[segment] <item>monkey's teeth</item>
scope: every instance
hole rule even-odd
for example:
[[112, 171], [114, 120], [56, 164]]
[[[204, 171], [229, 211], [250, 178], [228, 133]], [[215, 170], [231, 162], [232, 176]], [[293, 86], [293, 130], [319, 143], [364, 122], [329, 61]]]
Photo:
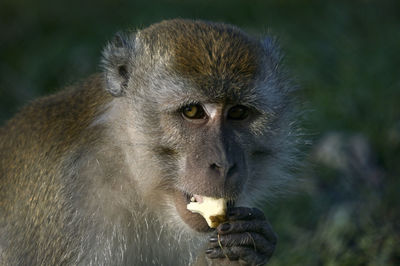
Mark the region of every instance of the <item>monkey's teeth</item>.
[[195, 197], [192, 196], [190, 200], [192, 202], [196, 202], [196, 201]]
[[194, 193], [193, 197], [195, 200], [195, 202], [202, 203], [203, 201], [203, 196], [195, 194]]

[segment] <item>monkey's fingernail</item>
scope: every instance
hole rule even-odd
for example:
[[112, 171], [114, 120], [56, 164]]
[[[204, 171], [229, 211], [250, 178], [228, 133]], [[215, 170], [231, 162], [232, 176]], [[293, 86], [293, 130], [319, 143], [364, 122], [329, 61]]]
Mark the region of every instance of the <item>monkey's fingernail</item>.
[[218, 241], [218, 238], [216, 237], [211, 237], [209, 240], [210, 243], [214, 243]]
[[229, 223], [225, 223], [221, 225], [220, 230], [223, 231], [228, 231], [230, 227], [230, 224]]
[[207, 254], [211, 254], [212, 253], [214, 249], [212, 248], [210, 248], [206, 250], [205, 253]]

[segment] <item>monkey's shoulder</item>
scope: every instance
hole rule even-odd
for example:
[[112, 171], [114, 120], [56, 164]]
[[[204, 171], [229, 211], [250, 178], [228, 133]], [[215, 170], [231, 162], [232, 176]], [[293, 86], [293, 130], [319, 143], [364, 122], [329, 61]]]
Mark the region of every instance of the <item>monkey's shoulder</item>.
[[37, 99], [25, 106], [0, 129], [0, 148], [6, 149], [8, 147], [16, 148], [17, 147], [22, 148], [29, 146], [52, 144], [53, 146], [61, 143], [65, 144], [69, 140], [75, 139], [86, 128], [90, 125], [97, 115], [102, 112], [103, 107], [113, 99], [104, 89], [103, 80], [101, 74], [94, 74], [88, 78], [64, 89], [54, 94]]

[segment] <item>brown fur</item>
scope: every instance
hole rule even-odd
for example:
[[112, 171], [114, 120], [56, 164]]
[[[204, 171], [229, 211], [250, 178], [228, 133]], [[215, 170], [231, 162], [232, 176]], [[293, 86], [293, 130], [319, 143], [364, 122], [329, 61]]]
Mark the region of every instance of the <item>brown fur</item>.
[[150, 48], [152, 54], [168, 55], [168, 58], [172, 58], [171, 67], [170, 71], [189, 79], [208, 95], [217, 99], [223, 94], [227, 94], [240, 96], [240, 88], [251, 86], [257, 74], [260, 72], [260, 55], [262, 49], [258, 40], [241, 31], [241, 30], [230, 25], [213, 23], [204, 21], [193, 21], [177, 19], [162, 22], [151, 26], [144, 30], [140, 31], [140, 36]]
[[[95, 117], [102, 112], [104, 107], [112, 98], [103, 89], [103, 81], [100, 75], [95, 75], [79, 86], [71, 87], [59, 93], [33, 102], [24, 108], [1, 128], [0, 135], [0, 221], [0, 225], [5, 224], [4, 218], [7, 218], [7, 225], [1, 233], [5, 234], [9, 239], [14, 239], [12, 250], [40, 247], [29, 255], [50, 263], [62, 262], [65, 255], [65, 249], [70, 249], [69, 245], [76, 245], [72, 239], [66, 239], [65, 232], [66, 228], [65, 221], [71, 199], [62, 192], [64, 180], [57, 178], [64, 175], [63, 159], [68, 153], [76, 150], [79, 146], [86, 147], [88, 143], [96, 143], [102, 134], [97, 129], [88, 127]], [[28, 257], [23, 260], [34, 262], [34, 257]], [[48, 243], [48, 235], [52, 237], [51, 243]], [[29, 228], [25, 228], [28, 223]]]

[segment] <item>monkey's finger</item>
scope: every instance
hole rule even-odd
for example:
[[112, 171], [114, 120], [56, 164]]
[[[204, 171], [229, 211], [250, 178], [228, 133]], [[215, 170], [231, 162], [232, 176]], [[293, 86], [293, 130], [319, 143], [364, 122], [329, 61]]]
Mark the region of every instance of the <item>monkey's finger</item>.
[[229, 247], [225, 248], [215, 247], [217, 248], [210, 248], [206, 250], [206, 256], [211, 259], [223, 259], [225, 258], [231, 260], [238, 260], [239, 258], [239, 254], [234, 253]]
[[233, 247], [226, 247], [222, 248], [219, 247], [215, 248], [210, 248], [206, 250], [206, 256], [210, 258], [211, 259], [221, 259], [225, 258], [233, 261], [236, 260], [237, 260], [240, 258], [240, 254], [239, 249], [243, 249], [240, 247], [241, 248]]
[[253, 250], [249, 249], [251, 250], [246, 250], [246, 252], [243, 252], [239, 258], [239, 260], [238, 260], [240, 265], [253, 265], [257, 266], [266, 265], [270, 257], [270, 256], [265, 255], [258, 253]]
[[242, 221], [228, 222], [221, 224], [217, 227], [217, 233], [221, 235], [233, 234], [234, 233], [254, 232], [258, 233], [262, 235], [270, 242], [275, 245], [277, 241], [277, 236], [270, 225], [266, 220], [262, 221], [256, 221]]
[[227, 217], [229, 221], [244, 220], [266, 220], [265, 216], [263, 212], [257, 208], [239, 207], [234, 207], [229, 209], [227, 213]]
[[249, 248], [234, 246], [236, 247], [227, 247], [222, 249], [220, 248], [211, 248], [206, 250], [206, 256], [211, 259], [227, 259], [232, 261], [239, 260], [241, 263], [241, 265], [263, 265], [268, 262], [269, 256], [261, 254]]
[[251, 248], [259, 252], [264, 253], [271, 256], [275, 249], [275, 245], [267, 240], [261, 235], [257, 233], [251, 233], [247, 232], [242, 234], [235, 234], [221, 235], [216, 237], [214, 236], [209, 239], [210, 244], [208, 245], [212, 248], [221, 247], [243, 246]]

